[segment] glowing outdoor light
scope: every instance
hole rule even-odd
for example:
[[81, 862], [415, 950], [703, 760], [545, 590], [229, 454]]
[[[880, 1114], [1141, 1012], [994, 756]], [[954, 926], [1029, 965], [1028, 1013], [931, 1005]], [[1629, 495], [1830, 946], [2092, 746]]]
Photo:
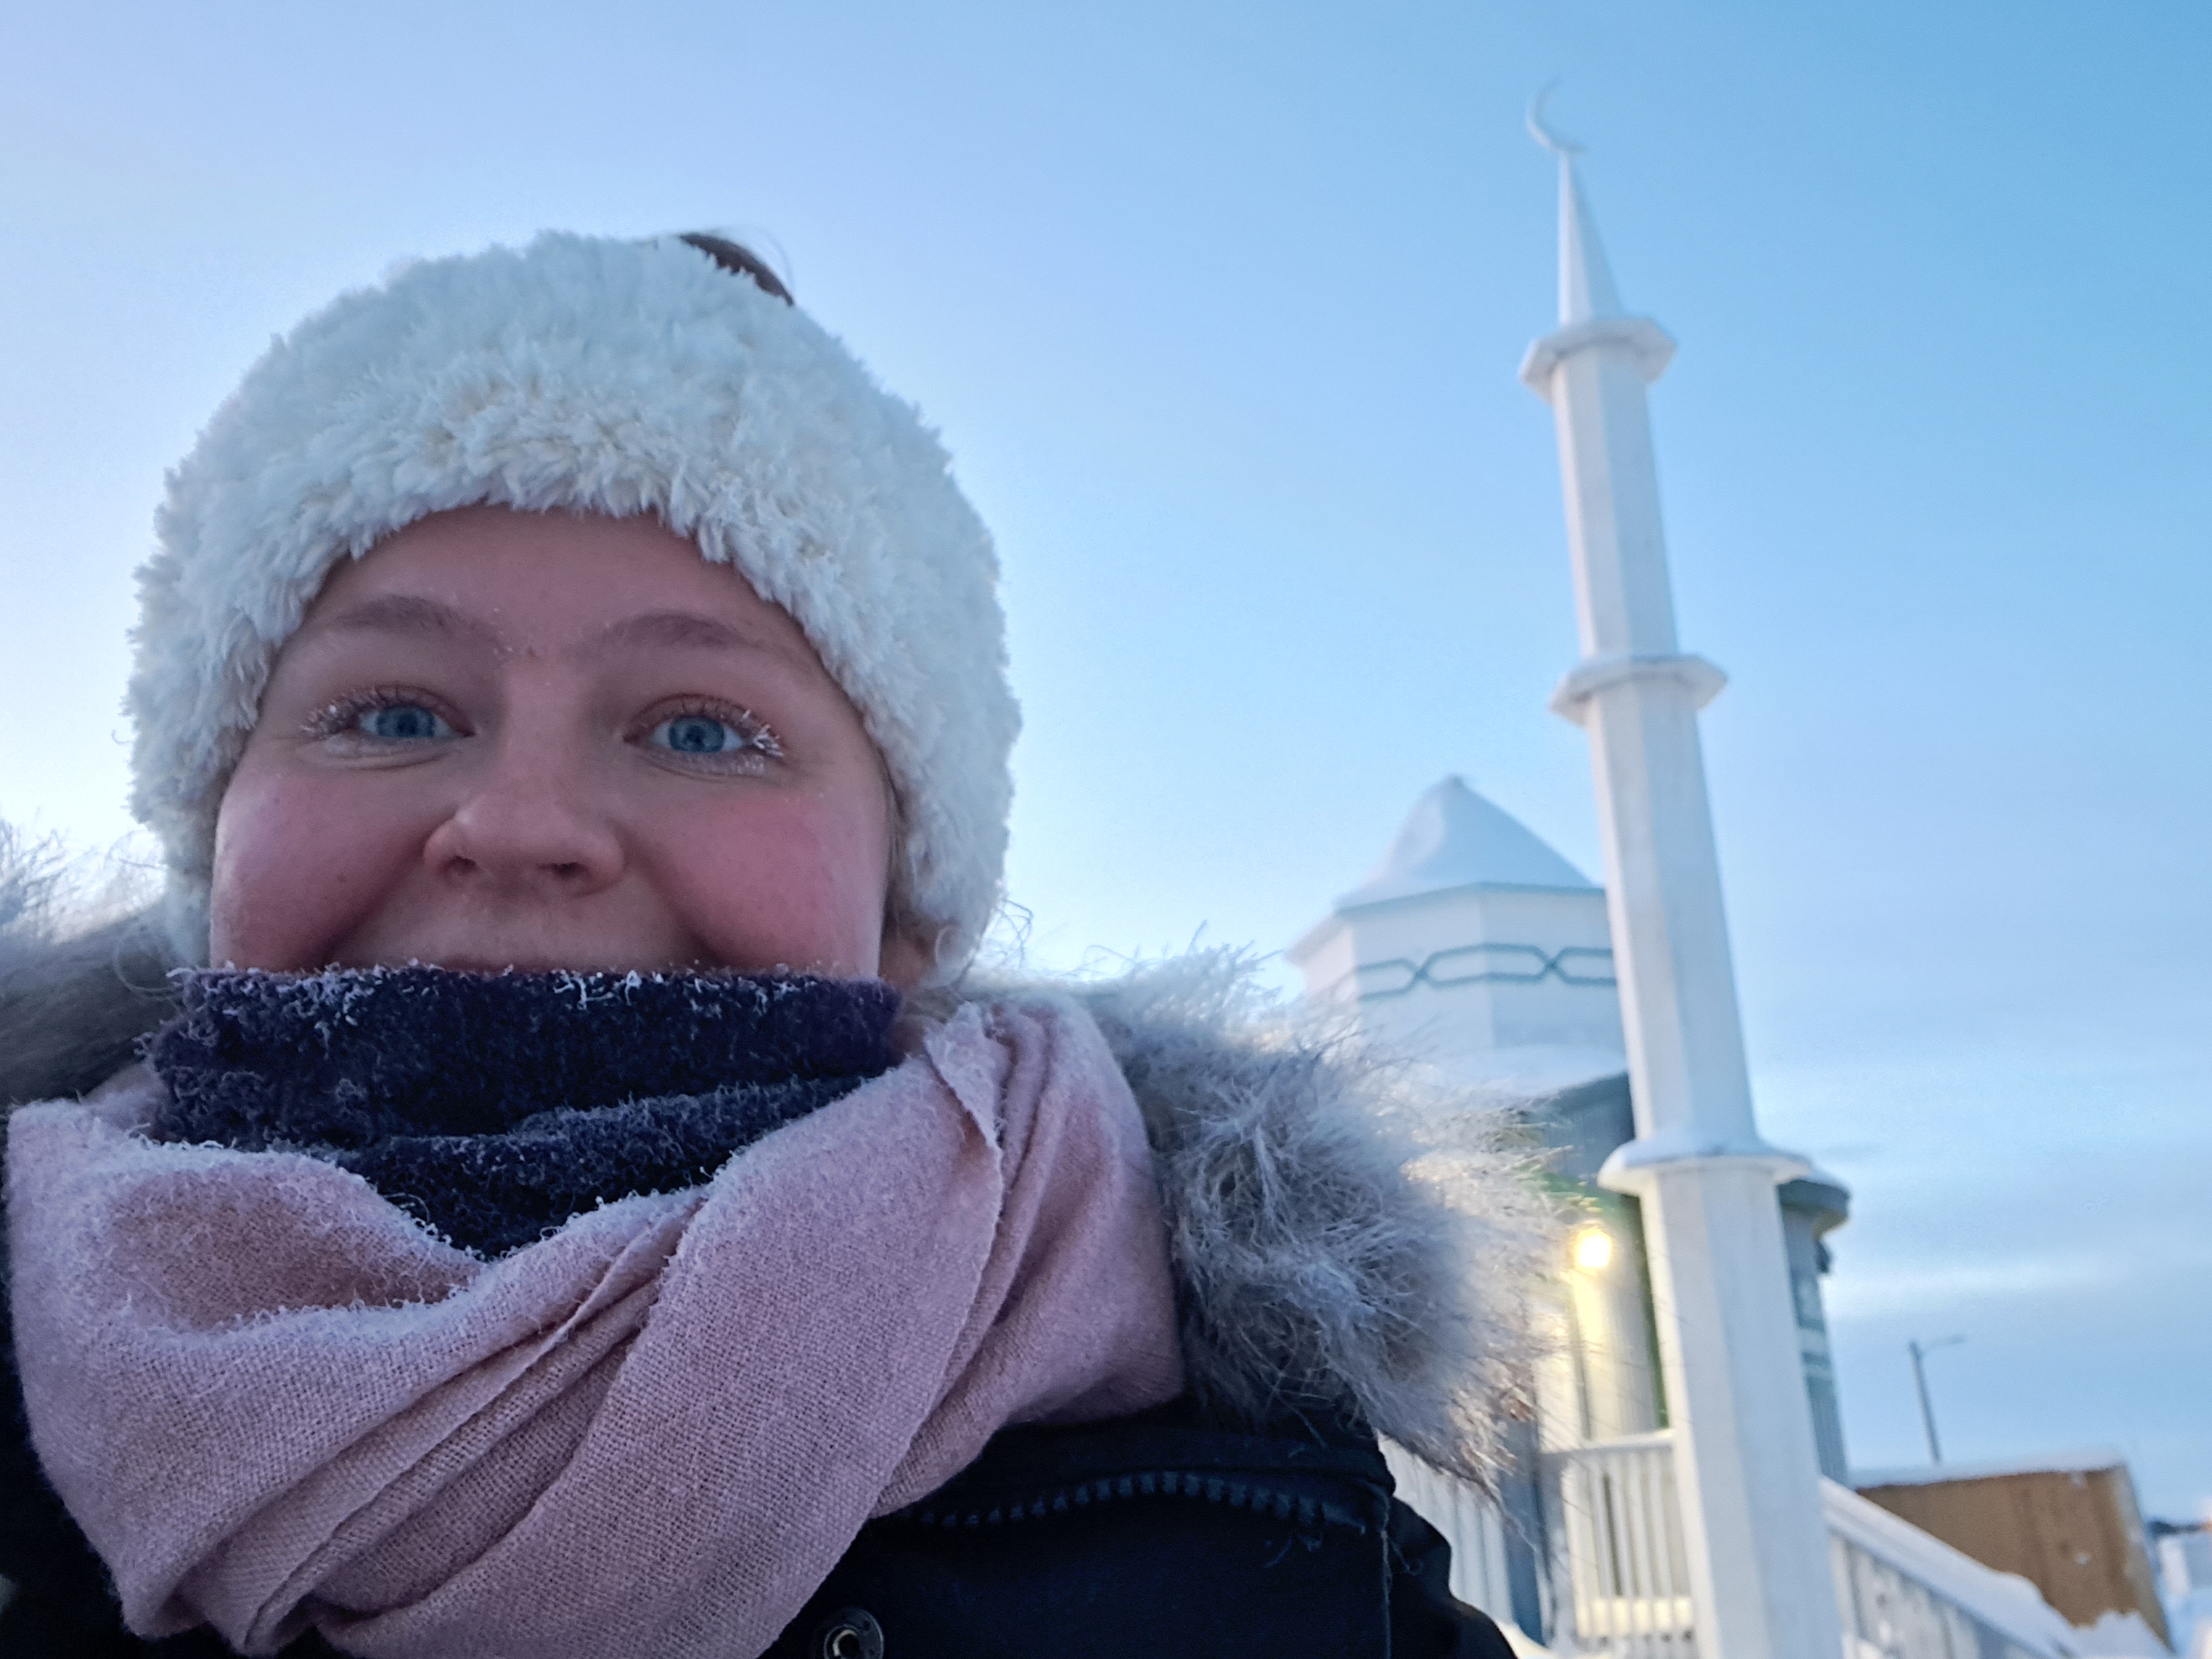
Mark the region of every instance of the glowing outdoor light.
[[1572, 1257], [1575, 1267], [1583, 1271], [1593, 1273], [1601, 1272], [1610, 1266], [1613, 1255], [1613, 1242], [1609, 1233], [1601, 1226], [1592, 1225], [1583, 1229], [1576, 1235], [1572, 1247]]

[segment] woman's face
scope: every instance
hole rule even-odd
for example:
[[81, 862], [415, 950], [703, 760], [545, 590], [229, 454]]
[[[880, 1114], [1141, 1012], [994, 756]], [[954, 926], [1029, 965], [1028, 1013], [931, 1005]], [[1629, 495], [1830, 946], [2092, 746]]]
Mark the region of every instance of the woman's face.
[[657, 521], [474, 507], [422, 520], [336, 573], [276, 659], [255, 727], [219, 808], [211, 908], [211, 960], [275, 970], [422, 962], [459, 969], [778, 968], [915, 982], [925, 962], [916, 945], [885, 933], [891, 814], [879, 758], [853, 708], [791, 617]]

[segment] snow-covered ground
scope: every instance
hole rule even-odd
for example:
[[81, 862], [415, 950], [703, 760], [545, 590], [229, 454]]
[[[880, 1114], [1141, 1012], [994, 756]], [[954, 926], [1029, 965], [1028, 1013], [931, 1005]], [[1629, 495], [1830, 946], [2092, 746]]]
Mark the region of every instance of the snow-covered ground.
[[2087, 1659], [2170, 1659], [2169, 1650], [2139, 1613], [2106, 1612], [2091, 1626], [2076, 1628], [2075, 1640], [2077, 1651]]

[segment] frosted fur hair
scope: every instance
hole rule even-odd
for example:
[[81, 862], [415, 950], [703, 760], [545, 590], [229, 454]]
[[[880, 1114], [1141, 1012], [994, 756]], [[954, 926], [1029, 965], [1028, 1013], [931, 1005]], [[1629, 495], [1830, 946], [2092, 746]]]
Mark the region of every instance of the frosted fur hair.
[[995, 556], [987, 531], [950, 476], [947, 454], [914, 408], [883, 390], [843, 345], [799, 311], [675, 238], [643, 242], [548, 233], [526, 246], [411, 264], [380, 287], [345, 295], [270, 346], [169, 478], [155, 555], [141, 572], [142, 610], [129, 704], [137, 726], [132, 806], [167, 852], [168, 931], [187, 960], [204, 961], [216, 809], [251, 729], [273, 659], [334, 567], [425, 515], [471, 504], [655, 516], [793, 616], [860, 714], [889, 771], [902, 830], [891, 899], [948, 978], [964, 963], [997, 905], [1018, 713], [1006, 682]]
[[1105, 1035], [1145, 1116], [1180, 1285], [1182, 1347], [1191, 1388], [1217, 1406], [1258, 1421], [1312, 1410], [1349, 1412], [1430, 1463], [1487, 1486], [1509, 1460], [1511, 1425], [1529, 1419], [1538, 1309], [1560, 1217], [1541, 1186], [1536, 1151], [1510, 1107], [1437, 1086], [1408, 1062], [1325, 1020], [1283, 1010], [1263, 995], [1243, 953], [1216, 949], [1144, 964], [1074, 990]]
[[112, 880], [92, 878], [81, 862], [65, 860], [57, 842], [36, 843], [0, 821], [0, 1109], [29, 1100], [78, 1095], [97, 1086], [133, 1060], [138, 1038], [174, 1012], [174, 996], [166, 975], [176, 963], [147, 910]]

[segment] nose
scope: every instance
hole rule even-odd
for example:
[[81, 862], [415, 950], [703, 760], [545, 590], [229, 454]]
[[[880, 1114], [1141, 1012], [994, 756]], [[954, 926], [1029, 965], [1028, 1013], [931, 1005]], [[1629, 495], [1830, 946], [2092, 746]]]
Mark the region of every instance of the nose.
[[505, 751], [424, 843], [423, 858], [440, 880], [483, 895], [542, 900], [580, 897], [605, 889], [620, 878], [626, 862], [622, 839], [605, 815], [594, 810], [582, 771], [540, 749], [532, 754]]

